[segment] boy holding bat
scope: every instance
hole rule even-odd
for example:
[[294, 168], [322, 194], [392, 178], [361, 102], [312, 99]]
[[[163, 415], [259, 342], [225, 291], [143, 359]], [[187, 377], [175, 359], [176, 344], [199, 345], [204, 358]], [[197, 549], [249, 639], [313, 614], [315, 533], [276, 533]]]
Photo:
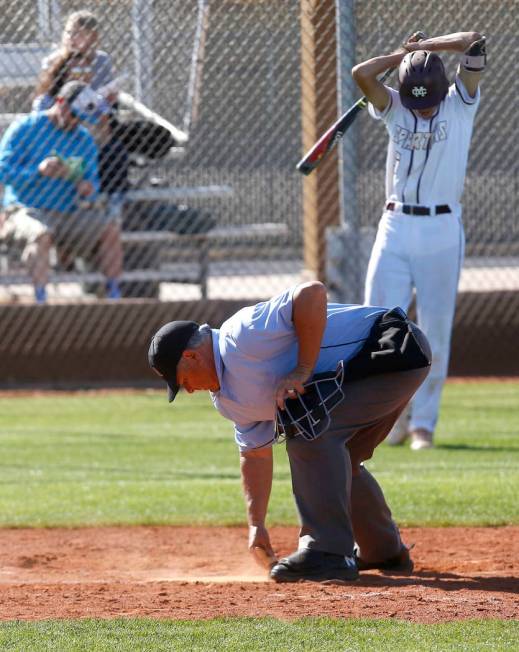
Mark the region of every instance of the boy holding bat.
[[[407, 310], [415, 291], [418, 323], [430, 341], [433, 355], [431, 372], [414, 397], [410, 413], [399, 421], [388, 438], [388, 443], [401, 444], [410, 436], [412, 450], [431, 448], [438, 416], [441, 392], [447, 373], [451, 334], [458, 282], [464, 254], [464, 237], [461, 200], [474, 119], [480, 101], [479, 82], [486, 63], [485, 37], [477, 32], [461, 32], [418, 41], [418, 34], [414, 35], [395, 52], [370, 59], [355, 66], [351, 74], [369, 102], [369, 115], [385, 124], [389, 137], [386, 165], [386, 201], [369, 262], [365, 286], [365, 303], [369, 305], [397, 305]], [[460, 61], [454, 81], [450, 85], [441, 59], [437, 53], [443, 51], [460, 53]], [[398, 66], [399, 90], [394, 90], [379, 80], [381, 73]]]

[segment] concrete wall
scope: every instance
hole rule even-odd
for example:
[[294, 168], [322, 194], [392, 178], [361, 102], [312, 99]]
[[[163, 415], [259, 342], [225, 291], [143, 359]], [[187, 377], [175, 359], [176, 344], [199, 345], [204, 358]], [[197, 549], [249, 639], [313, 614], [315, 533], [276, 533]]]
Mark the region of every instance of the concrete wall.
[[[52, 306], [5, 306], [0, 309], [0, 358], [1, 362], [0, 389], [29, 387], [40, 388], [67, 388], [123, 386], [138, 386], [160, 387], [161, 383], [147, 366], [147, 350], [151, 336], [163, 323], [175, 319], [189, 319], [196, 315], [197, 321], [209, 320], [215, 328], [244, 304], [237, 301], [219, 301], [164, 303], [143, 300], [113, 304], [91, 304]], [[519, 296], [515, 293], [464, 293], [459, 296], [457, 320], [454, 327], [450, 369], [451, 376], [519, 376]], [[40, 324], [38, 330], [31, 328], [24, 332], [19, 324], [36, 323]], [[470, 313], [478, 316], [467, 322], [465, 305], [471, 305]], [[503, 320], [503, 310], [508, 314], [507, 320]]]

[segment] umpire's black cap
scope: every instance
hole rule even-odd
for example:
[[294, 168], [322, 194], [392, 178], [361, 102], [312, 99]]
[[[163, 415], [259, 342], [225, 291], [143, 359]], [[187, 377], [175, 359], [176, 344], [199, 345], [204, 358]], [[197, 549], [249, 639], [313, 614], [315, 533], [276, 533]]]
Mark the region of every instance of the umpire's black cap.
[[166, 324], [159, 329], [152, 338], [148, 353], [148, 358], [150, 366], [160, 374], [166, 381], [168, 388], [168, 396], [169, 402], [172, 402], [175, 398], [179, 389], [177, 382], [177, 365], [191, 337], [199, 329], [199, 324], [193, 321], [174, 321]]

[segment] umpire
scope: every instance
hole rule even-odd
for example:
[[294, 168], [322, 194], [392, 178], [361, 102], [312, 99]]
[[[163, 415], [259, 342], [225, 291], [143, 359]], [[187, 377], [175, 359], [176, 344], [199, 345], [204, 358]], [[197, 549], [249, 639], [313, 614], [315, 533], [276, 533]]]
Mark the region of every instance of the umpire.
[[240, 450], [240, 462], [249, 528], [249, 549], [262, 548], [269, 557], [274, 555], [265, 523], [272, 482], [273, 468], [272, 444], [285, 437], [291, 471], [293, 491], [301, 525], [298, 551], [274, 564], [269, 575], [277, 582], [341, 580], [356, 580], [359, 570], [374, 568], [397, 571], [412, 571], [412, 562], [378, 483], [363, 465], [386, 435], [429, 371], [431, 350], [425, 337], [400, 309], [327, 303], [326, 287], [317, 281], [294, 286], [276, 297], [238, 311], [217, 330], [189, 321], [174, 321], [163, 326], [153, 337], [149, 349], [149, 365], [167, 381], [169, 400], [173, 401], [180, 387], [191, 393], [197, 390], [209, 390], [216, 409], [234, 423], [236, 441]]

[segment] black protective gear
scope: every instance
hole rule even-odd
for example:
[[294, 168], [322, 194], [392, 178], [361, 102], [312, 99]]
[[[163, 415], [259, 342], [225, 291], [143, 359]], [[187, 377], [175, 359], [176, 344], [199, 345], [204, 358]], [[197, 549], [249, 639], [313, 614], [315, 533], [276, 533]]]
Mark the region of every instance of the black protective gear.
[[323, 434], [330, 426], [333, 410], [344, 400], [348, 382], [353, 381], [373, 375], [415, 369], [431, 365], [431, 354], [429, 345], [424, 335], [398, 306], [380, 315], [360, 349], [352, 358], [346, 361], [339, 361], [336, 371], [317, 374], [313, 376], [309, 382], [304, 384], [305, 392], [285, 401], [285, 409], [276, 411], [275, 432], [276, 441], [298, 436], [311, 441]]
[[275, 437], [277, 441], [300, 435], [307, 440], [313, 440], [328, 429], [331, 419], [331, 412], [344, 398], [342, 387], [344, 379], [344, 362], [340, 361], [335, 372], [317, 374], [308, 382], [304, 384], [305, 392], [285, 401], [285, 410], [276, 410]]

